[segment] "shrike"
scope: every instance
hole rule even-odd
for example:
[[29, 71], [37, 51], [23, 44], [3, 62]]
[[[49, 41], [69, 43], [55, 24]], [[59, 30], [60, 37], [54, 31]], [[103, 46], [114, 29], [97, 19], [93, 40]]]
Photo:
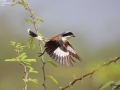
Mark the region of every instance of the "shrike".
[[74, 37], [75, 37], [73, 33], [69, 31], [65, 32], [64, 32], [49, 39], [42, 38], [42, 37], [37, 35], [37, 34], [33, 32], [29, 29], [28, 30], [29, 35], [39, 40], [43, 40], [45, 43], [45, 50], [50, 57], [59, 63], [63, 65], [68, 65], [66, 66], [73, 65], [72, 62], [72, 61], [75, 62], [72, 57], [74, 57], [79, 60], [81, 61], [81, 59], [72, 46], [68, 40], [69, 38]]

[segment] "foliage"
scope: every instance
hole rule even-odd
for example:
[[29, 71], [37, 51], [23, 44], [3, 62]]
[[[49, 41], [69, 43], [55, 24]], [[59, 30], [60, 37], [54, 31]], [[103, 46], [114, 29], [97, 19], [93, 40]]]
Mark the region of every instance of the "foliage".
[[47, 76], [55, 83], [58, 84], [57, 80], [52, 76], [50, 75]]
[[120, 89], [120, 80], [116, 82], [114, 81], [110, 81], [104, 84], [100, 87], [100, 90], [103, 90], [108, 87], [111, 86], [111, 90], [116, 90]]
[[54, 66], [57, 67], [57, 66], [53, 61], [49, 60], [46, 62], [48, 62]]
[[21, 63], [19, 64], [22, 65], [24, 69], [25, 75], [23, 78], [24, 83], [25, 81], [25, 84], [26, 88], [25, 86], [24, 90], [27, 90], [27, 83], [30, 81], [30, 82], [37, 83], [38, 80], [36, 79], [32, 79], [27, 76], [31, 73], [38, 73], [38, 71], [35, 71], [33, 67], [32, 68], [31, 63], [36, 62], [36, 59], [27, 59], [27, 57], [26, 53], [21, 53], [24, 49], [25, 47], [26, 49], [26, 45], [22, 45], [21, 43], [17, 43], [14, 41], [9, 42], [12, 43], [10, 45], [14, 46], [15, 50], [18, 55], [17, 57], [10, 59], [6, 59], [5, 61]]

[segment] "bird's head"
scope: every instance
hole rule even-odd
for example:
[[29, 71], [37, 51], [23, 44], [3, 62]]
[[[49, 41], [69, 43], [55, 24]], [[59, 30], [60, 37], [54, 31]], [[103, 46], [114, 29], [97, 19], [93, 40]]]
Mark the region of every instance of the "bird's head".
[[65, 31], [67, 32], [63, 32], [61, 35], [62, 37], [68, 39], [72, 37], [75, 37], [73, 33], [69, 31]]

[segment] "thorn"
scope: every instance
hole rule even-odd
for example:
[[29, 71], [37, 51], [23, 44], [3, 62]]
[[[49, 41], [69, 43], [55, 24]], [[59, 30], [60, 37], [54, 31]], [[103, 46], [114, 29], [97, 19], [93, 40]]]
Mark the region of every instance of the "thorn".
[[71, 82], [70, 81], [69, 86], [71, 86]]
[[111, 56], [110, 59], [111, 60], [112, 60]]
[[73, 75], [73, 78], [76, 79], [76, 77], [77, 76]]

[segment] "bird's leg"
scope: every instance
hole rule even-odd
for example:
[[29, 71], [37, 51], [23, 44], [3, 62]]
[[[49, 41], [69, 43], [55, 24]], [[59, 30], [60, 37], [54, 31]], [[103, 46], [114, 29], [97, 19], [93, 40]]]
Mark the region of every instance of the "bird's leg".
[[40, 57], [45, 53], [45, 49], [42, 53], [37, 53], [41, 55], [38, 56]]

